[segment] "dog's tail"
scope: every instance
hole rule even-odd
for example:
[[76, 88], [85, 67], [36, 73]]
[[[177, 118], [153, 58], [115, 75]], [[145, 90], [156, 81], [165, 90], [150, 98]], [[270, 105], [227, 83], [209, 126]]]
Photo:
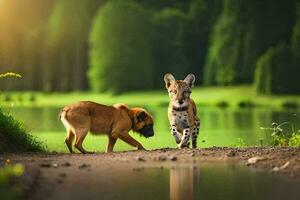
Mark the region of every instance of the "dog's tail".
[[59, 117], [63, 124], [67, 130], [70, 129], [74, 130], [73, 129], [75, 128], [71, 125], [73, 124], [70, 124], [68, 120], [67, 115], [68, 110], [66, 109], [64, 109], [60, 111]]
[[66, 111], [67, 110], [64, 109], [60, 110], [59, 115], [59, 119], [63, 119], [61, 118], [66, 116]]

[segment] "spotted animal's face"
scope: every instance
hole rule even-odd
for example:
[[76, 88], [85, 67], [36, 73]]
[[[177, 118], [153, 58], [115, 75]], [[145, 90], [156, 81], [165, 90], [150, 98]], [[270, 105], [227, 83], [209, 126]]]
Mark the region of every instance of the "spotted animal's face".
[[171, 74], [166, 74], [164, 77], [165, 84], [169, 94], [170, 99], [174, 108], [177, 109], [183, 109], [188, 107], [190, 95], [192, 91], [191, 88], [193, 87], [195, 79], [195, 77], [193, 74], [189, 74], [184, 80], [175, 80], [174, 76]]

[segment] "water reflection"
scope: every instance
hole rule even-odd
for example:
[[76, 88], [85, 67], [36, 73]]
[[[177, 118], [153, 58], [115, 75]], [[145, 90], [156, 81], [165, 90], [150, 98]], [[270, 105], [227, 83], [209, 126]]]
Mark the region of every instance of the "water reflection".
[[[275, 200], [280, 200], [284, 199], [293, 200], [298, 200], [300, 195], [300, 182], [285, 179], [278, 174], [265, 171], [259, 171], [251, 169], [247, 167], [231, 163], [187, 163], [180, 161], [176, 161], [170, 169], [166, 166], [162, 168], [156, 166], [150, 167], [152, 163], [148, 163], [143, 167], [137, 165], [133, 170], [130, 166], [112, 167], [104, 171], [99, 168], [92, 168], [86, 176], [84, 171], [78, 171], [83, 175], [78, 175], [75, 182], [68, 182], [68, 178], [66, 179], [67, 183], [63, 185], [64, 190], [56, 189], [50, 199], [60, 200], [89, 199], [120, 199], [143, 200], [220, 200], [266, 200], [270, 199]], [[84, 187], [87, 185], [91, 187]]]
[[194, 190], [196, 190], [197, 183], [195, 182], [197, 181], [199, 176], [199, 172], [196, 167], [190, 166], [186, 167], [174, 167], [170, 169], [169, 188], [170, 188], [169, 193], [170, 191], [170, 200], [179, 200], [186, 199], [193, 200], [194, 198]]
[[170, 169], [169, 174], [169, 200], [183, 200], [206, 199], [222, 199], [239, 200], [241, 199], [246, 200], [250, 200], [254, 199], [258, 200], [273, 199], [271, 200], [282, 199], [298, 199], [300, 194], [299, 189], [300, 185], [300, 181], [293, 181], [285, 179], [277, 174], [273, 174], [266, 171], [258, 171], [232, 163], [215, 164], [209, 163], [211, 164], [185, 164], [185, 166], [177, 166]]

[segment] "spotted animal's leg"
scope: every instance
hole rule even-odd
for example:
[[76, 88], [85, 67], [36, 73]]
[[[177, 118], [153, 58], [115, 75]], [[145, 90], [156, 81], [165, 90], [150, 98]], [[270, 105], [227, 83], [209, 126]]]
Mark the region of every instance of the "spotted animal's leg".
[[197, 139], [199, 132], [200, 124], [199, 120], [196, 120], [192, 135], [192, 148], [197, 148]]
[[181, 137], [182, 137], [180, 133], [178, 131], [175, 123], [173, 123], [170, 128], [173, 136], [174, 136], [176, 142], [178, 145], [181, 141]]
[[188, 143], [190, 136], [190, 134], [189, 127], [183, 130], [183, 136], [181, 141], [179, 145], [180, 148], [187, 147], [188, 147]]

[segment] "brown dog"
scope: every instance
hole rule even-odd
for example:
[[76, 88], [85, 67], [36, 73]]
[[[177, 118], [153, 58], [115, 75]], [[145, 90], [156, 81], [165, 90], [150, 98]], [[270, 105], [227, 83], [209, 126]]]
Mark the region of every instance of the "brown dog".
[[107, 152], [112, 152], [117, 139], [118, 138], [131, 145], [140, 149], [145, 149], [142, 145], [127, 133], [131, 130], [139, 133], [145, 137], [150, 137], [154, 135], [153, 126], [153, 120], [150, 114], [141, 108], [129, 108], [128, 106], [121, 104], [110, 106], [103, 105], [87, 101], [79, 102], [64, 107], [60, 114], [60, 118], [67, 131], [67, 136], [65, 142], [67, 145], [70, 152], [73, 153], [72, 146], [73, 140], [75, 139], [75, 146], [81, 153], [89, 153], [82, 146], [83, 141], [89, 131], [94, 134], [107, 134], [109, 138], [109, 142], [107, 148]]

